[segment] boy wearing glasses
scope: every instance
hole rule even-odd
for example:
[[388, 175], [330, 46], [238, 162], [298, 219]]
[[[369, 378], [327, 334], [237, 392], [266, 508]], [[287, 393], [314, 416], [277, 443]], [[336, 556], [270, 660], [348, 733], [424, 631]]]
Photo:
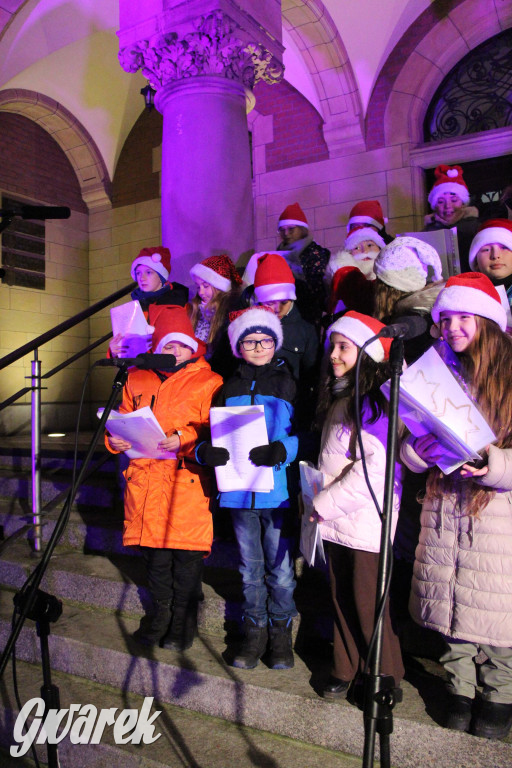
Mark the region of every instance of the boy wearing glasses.
[[[296, 391], [296, 385], [285, 362], [275, 357], [282, 344], [283, 336], [280, 319], [271, 311], [260, 306], [231, 313], [228, 333], [233, 355], [242, 360], [234, 375], [225, 382], [218, 405], [236, 406], [247, 405], [264, 405], [269, 444], [252, 448], [248, 456], [255, 465], [273, 467], [274, 487], [270, 492], [233, 491], [220, 493], [220, 507], [230, 508], [234, 531], [239, 545], [243, 589], [243, 604], [245, 639], [238, 653], [231, 662], [233, 666], [244, 669], [255, 668], [269, 645], [269, 666], [274, 669], [293, 668], [292, 635], [292, 620], [297, 613], [293, 596], [295, 585], [293, 562], [294, 540], [294, 523], [288, 493], [286, 467], [297, 458], [298, 438], [292, 435], [293, 407]], [[229, 459], [228, 450], [204, 443], [197, 448], [198, 460], [210, 466], [225, 465]]]

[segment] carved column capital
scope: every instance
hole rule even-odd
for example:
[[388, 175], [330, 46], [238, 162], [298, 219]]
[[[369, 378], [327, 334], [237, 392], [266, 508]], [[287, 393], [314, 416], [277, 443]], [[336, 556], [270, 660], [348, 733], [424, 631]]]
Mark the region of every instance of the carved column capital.
[[121, 49], [118, 55], [121, 68], [132, 73], [141, 70], [144, 76], [156, 90], [183, 78], [203, 76], [217, 76], [237, 80], [246, 88], [252, 89], [259, 79], [271, 84], [281, 81], [285, 68], [263, 44], [245, 39], [244, 32], [237, 23], [222, 11], [216, 11], [206, 16], [200, 17], [194, 24], [195, 31], [181, 36], [174, 31], [157, 36], [150, 40], [142, 40]]

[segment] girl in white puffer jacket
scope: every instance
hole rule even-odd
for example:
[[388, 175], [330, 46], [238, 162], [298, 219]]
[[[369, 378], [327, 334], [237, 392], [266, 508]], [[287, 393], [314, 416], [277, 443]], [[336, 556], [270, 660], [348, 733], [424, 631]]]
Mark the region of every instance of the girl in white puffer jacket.
[[[431, 310], [434, 322], [439, 324], [442, 339], [440, 351], [467, 393], [477, 404], [496, 435], [495, 444], [488, 447], [479, 465], [465, 464], [447, 477], [434, 467], [444, 451], [433, 435], [407, 439], [402, 446], [402, 458], [412, 471], [421, 472], [431, 468], [421, 516], [421, 532], [416, 552], [410, 604], [411, 615], [420, 625], [440, 631], [448, 647], [441, 659], [449, 678], [445, 726], [486, 738], [505, 738], [512, 724], [512, 389], [509, 384], [512, 367], [512, 340], [505, 332], [506, 314], [496, 290], [484, 274], [473, 272], [450, 277]], [[474, 661], [480, 650], [487, 655], [488, 661], [481, 666], [479, 679]], [[481, 682], [483, 688], [481, 701], [476, 701], [476, 689]]]
[[[350, 311], [333, 323], [327, 331], [330, 347], [330, 369], [324, 391], [325, 406], [329, 406], [322, 434], [319, 468], [325, 475], [324, 489], [314, 498], [315, 517], [319, 520], [322, 539], [329, 542], [328, 549], [331, 588], [335, 611], [334, 642], [334, 662], [331, 674], [322, 691], [324, 698], [332, 700], [345, 696], [352, 682], [357, 680], [366, 663], [369, 642], [374, 628], [376, 588], [381, 534], [381, 521], [365, 481], [360, 453], [357, 445], [355, 423], [355, 366], [362, 345], [385, 327], [381, 322], [361, 313]], [[360, 378], [362, 437], [368, 472], [372, 487], [382, 509], [384, 490], [388, 422], [386, 401], [379, 387], [389, 377], [388, 360], [391, 340], [381, 339], [371, 343], [362, 354]], [[381, 670], [383, 674], [391, 675], [398, 687], [404, 673], [399, 643], [391, 624], [388, 606], [384, 618]], [[393, 536], [396, 527], [401, 491], [401, 467], [397, 461], [391, 527]], [[322, 400], [318, 407], [322, 413]]]

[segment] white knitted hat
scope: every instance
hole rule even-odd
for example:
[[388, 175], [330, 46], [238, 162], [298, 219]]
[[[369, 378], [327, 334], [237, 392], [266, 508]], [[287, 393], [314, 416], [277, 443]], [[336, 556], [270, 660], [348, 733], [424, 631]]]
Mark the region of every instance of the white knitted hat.
[[[429, 282], [434, 282], [442, 279], [442, 267], [440, 258], [436, 250], [428, 244], [414, 237], [405, 236], [395, 238], [392, 242], [385, 246], [378, 255], [374, 263], [374, 271], [377, 277], [387, 285], [404, 292], [411, 292], [422, 289]], [[433, 270], [433, 278], [429, 279], [428, 267]]]

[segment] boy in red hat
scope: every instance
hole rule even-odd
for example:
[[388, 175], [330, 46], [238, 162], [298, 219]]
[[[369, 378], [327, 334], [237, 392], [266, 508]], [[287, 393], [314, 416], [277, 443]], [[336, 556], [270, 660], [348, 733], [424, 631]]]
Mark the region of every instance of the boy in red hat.
[[[149, 405], [167, 437], [158, 446], [163, 452], [173, 452], [177, 458], [144, 458], [132, 459], [126, 471], [125, 510], [123, 545], [140, 548], [146, 563], [149, 587], [155, 610], [143, 618], [133, 638], [145, 645], [158, 645], [175, 650], [184, 650], [192, 645], [197, 623], [197, 606], [202, 596], [201, 583], [203, 560], [210, 552], [213, 537], [212, 518], [209, 506], [209, 474], [196, 463], [194, 454], [196, 443], [207, 432], [212, 398], [222, 385], [222, 377], [212, 372], [203, 355], [204, 345], [195, 337], [185, 307], [164, 306], [150, 311], [150, 321], [155, 329], [152, 339], [152, 351], [156, 354], [173, 354], [177, 363], [168, 370], [131, 370], [124, 388], [120, 413], [128, 413]], [[130, 450], [130, 443], [108, 435], [105, 443], [112, 453]]]

